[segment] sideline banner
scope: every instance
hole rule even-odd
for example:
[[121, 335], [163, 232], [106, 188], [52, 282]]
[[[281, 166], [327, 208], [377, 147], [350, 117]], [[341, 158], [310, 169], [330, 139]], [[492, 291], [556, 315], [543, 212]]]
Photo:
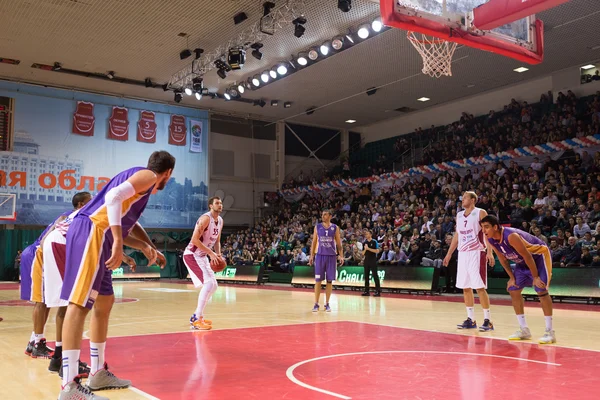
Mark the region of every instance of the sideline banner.
[[[251, 282], [258, 284], [259, 279], [262, 274], [262, 266], [258, 265], [249, 265], [247, 266], [227, 266], [223, 271], [215, 273], [217, 281]], [[187, 279], [191, 279], [188, 272]]]

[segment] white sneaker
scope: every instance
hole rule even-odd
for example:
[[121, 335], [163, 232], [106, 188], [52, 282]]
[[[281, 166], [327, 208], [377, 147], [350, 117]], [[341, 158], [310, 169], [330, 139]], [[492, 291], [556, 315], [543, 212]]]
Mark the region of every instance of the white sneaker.
[[510, 340], [528, 340], [532, 338], [532, 336], [529, 327], [524, 327], [526, 328], [521, 328], [508, 338]]
[[556, 343], [556, 340], [555, 331], [553, 330], [546, 329], [544, 336], [539, 339], [539, 343], [542, 344], [551, 344]]
[[109, 400], [108, 398], [99, 396], [94, 394], [86, 387], [81, 384], [81, 379], [78, 375], [74, 380], [70, 382], [61, 390], [58, 400]]

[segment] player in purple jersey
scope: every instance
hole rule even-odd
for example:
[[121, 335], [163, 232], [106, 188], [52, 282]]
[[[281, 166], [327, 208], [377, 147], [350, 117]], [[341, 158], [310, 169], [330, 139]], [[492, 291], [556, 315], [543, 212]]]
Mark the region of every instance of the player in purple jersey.
[[[67, 234], [65, 270], [61, 299], [69, 301], [63, 328], [63, 379], [59, 400], [105, 400], [89, 391], [94, 390], [125, 388], [131, 385], [130, 381], [120, 379], [110, 372], [104, 358], [110, 312], [114, 301], [111, 272], [121, 265], [124, 245], [141, 250], [148, 259], [148, 265], [154, 264], [157, 259], [160, 266], [164, 268], [166, 261], [163, 255], [158, 252], [147, 235], [137, 222], [145, 208], [150, 195], [165, 188], [175, 165], [175, 158], [166, 151], [156, 151], [150, 156], [147, 167], [131, 168], [118, 174], [74, 217]], [[78, 363], [85, 320], [88, 313], [93, 308], [89, 334], [90, 342], [91, 372], [85, 388], [81, 383], [81, 379], [78, 375]]]
[[[49, 310], [44, 303], [43, 284], [43, 255], [41, 243], [44, 237], [54, 230], [54, 227], [65, 219], [73, 210], [61, 214], [52, 224], [48, 225], [36, 241], [25, 249], [21, 256], [21, 280], [20, 291], [22, 300], [30, 301], [34, 303], [32, 319], [33, 319], [33, 330], [24, 354], [36, 358], [49, 358], [53, 356], [54, 351], [46, 345], [46, 340], [44, 337], [44, 329], [48, 318]], [[74, 195], [72, 199], [73, 208], [78, 209], [84, 206], [91, 196], [88, 192], [82, 192]]]
[[[532, 336], [525, 319], [523, 298], [521, 294], [524, 288], [533, 286], [540, 300], [545, 318], [546, 328], [544, 336], [538, 340], [540, 344], [548, 344], [555, 343], [556, 339], [552, 324], [552, 299], [548, 291], [552, 273], [552, 262], [550, 250], [542, 240], [526, 232], [517, 229], [502, 227], [495, 216], [488, 215], [481, 220], [482, 228], [492, 249], [497, 255], [509, 278], [507, 289], [511, 296], [513, 306], [521, 328], [514, 334], [510, 336], [508, 340], [530, 340]], [[511, 269], [510, 262], [515, 263], [515, 270]]]
[[325, 209], [322, 213], [322, 222], [317, 224], [314, 230], [309, 261], [309, 265], [315, 265], [315, 303], [312, 311], [315, 312], [319, 311], [319, 302], [321, 291], [321, 284], [322, 280], [326, 280], [326, 296], [325, 311], [330, 312], [329, 302], [332, 291], [332, 283], [336, 277], [337, 268], [336, 261], [343, 265], [344, 261], [340, 233], [339, 229], [336, 225], [331, 223], [331, 212]]

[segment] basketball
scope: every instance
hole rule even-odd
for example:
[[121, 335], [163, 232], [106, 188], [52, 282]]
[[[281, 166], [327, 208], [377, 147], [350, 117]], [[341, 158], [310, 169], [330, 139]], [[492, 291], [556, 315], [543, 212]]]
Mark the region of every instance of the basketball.
[[215, 272], [219, 272], [223, 271], [226, 267], [227, 265], [225, 259], [221, 257], [218, 257], [217, 259], [218, 263], [215, 265], [211, 263], [211, 269]]

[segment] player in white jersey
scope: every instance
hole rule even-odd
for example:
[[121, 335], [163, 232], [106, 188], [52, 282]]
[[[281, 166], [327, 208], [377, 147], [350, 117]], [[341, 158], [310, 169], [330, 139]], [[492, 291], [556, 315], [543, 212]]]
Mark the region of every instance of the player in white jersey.
[[463, 289], [464, 300], [467, 311], [467, 318], [462, 324], [456, 325], [460, 329], [476, 329], [477, 325], [475, 320], [473, 288], [477, 291], [484, 314], [484, 324], [480, 326], [479, 331], [490, 331], [494, 329], [491, 319], [489, 297], [487, 291], [487, 261], [492, 266], [495, 262], [491, 249], [487, 248], [480, 222], [488, 214], [485, 210], [475, 207], [478, 198], [475, 192], [467, 191], [462, 195], [462, 205], [464, 210], [457, 214], [456, 223], [456, 231], [443, 263], [444, 267], [448, 265], [454, 252], [458, 247], [458, 259], [456, 287]]
[[193, 329], [202, 330], [210, 330], [212, 327], [212, 321], [204, 319], [204, 310], [206, 305], [218, 287], [214, 272], [210, 264], [216, 264], [221, 257], [221, 248], [220, 241], [223, 224], [223, 220], [220, 216], [223, 208], [222, 202], [219, 197], [211, 197], [208, 201], [208, 206], [210, 211], [202, 215], [197, 222], [191, 240], [189, 244], [184, 252], [183, 259], [195, 287], [202, 287], [200, 291], [196, 310], [190, 319], [190, 324]]

